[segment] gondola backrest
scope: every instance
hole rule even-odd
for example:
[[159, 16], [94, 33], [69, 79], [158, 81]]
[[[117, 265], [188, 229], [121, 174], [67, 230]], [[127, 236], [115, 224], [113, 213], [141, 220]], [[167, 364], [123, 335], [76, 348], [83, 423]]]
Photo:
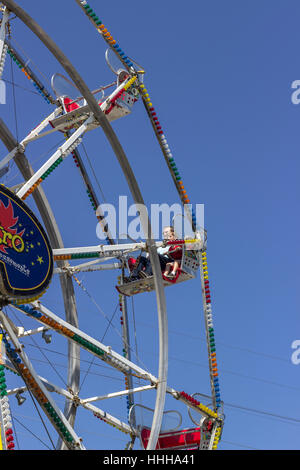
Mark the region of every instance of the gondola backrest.
[[199, 252], [191, 250], [187, 250], [185, 246], [183, 246], [183, 254], [181, 264], [181, 269], [188, 274], [189, 274], [194, 277], [196, 277], [197, 270], [199, 269], [200, 263], [199, 256]]

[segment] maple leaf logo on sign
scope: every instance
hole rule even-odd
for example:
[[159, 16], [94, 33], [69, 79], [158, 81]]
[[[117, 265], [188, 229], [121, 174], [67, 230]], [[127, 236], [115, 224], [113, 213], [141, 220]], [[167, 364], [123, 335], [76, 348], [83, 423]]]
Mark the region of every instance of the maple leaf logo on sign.
[[2, 200], [0, 200], [0, 251], [7, 254], [6, 247], [17, 247], [17, 251], [23, 251], [24, 247], [24, 243], [22, 237], [26, 229], [21, 230], [18, 234], [18, 229], [14, 228], [18, 221], [20, 217], [14, 217], [13, 205], [10, 200], [6, 208]]

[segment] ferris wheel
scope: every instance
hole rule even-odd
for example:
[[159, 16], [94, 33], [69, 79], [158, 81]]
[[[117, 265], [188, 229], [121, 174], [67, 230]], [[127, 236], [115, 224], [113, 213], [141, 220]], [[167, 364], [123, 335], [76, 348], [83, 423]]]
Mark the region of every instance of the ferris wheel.
[[[0, 80], [8, 55], [13, 66], [17, 66], [49, 107], [49, 112], [36, 117], [35, 127], [19, 139], [0, 120], [0, 137], [8, 152], [0, 157], [0, 175], [3, 185], [0, 189], [0, 370], [0, 448], [7, 450], [16, 448], [12, 399], [16, 396], [18, 405], [30, 398], [43, 423], [51, 427], [50, 438], [53, 449], [89, 450], [89, 443], [80, 436], [80, 421], [88, 414], [102, 429], [109, 425], [126, 435], [126, 448], [159, 449], [216, 449], [222, 433], [224, 418], [220, 394], [206, 250], [206, 231], [196, 225], [196, 218], [174, 158], [145, 84], [143, 68], [125, 53], [87, 1], [75, 0], [76, 3], [107, 45], [105, 60], [114, 77], [112, 83], [90, 89], [65, 55], [39, 25], [13, 0], [2, 0], [2, 18], [0, 30]], [[81, 153], [85, 142], [98, 128], [102, 130], [126, 180], [133, 201], [139, 208], [145, 204], [133, 171], [111, 123], [134, 113], [137, 101], [142, 101], [181, 203], [188, 207], [186, 214], [194, 235], [186, 239], [167, 238], [158, 242], [154, 240], [147, 213], [139, 211], [140, 222], [145, 234], [145, 242], [130, 240], [126, 243], [116, 240], [101, 208], [101, 203], [93, 178], [93, 162], [89, 168]], [[176, 285], [195, 279], [200, 273], [211, 395], [205, 395], [194, 389], [190, 394], [168, 383], [168, 331], [165, 287], [176, 290]], [[75, 185], [63, 194], [57, 185], [55, 176], [71, 160], [75, 163], [76, 179], [87, 194], [92, 209], [91, 214], [101, 226], [104, 243], [95, 245], [88, 242], [74, 247], [67, 244], [52, 207], [44, 192], [45, 180], [52, 183], [58, 198], [65, 194], [59, 204], [72, 208], [72, 191], [76, 191]], [[98, 300], [91, 296], [81, 275], [104, 275], [108, 272], [118, 272], [113, 294], [117, 300], [121, 326], [120, 341], [122, 352], [107, 344], [96, 323], [87, 330], [81, 327], [77, 312], [85, 294], [100, 312]], [[158, 320], [158, 374], [154, 373], [139, 360], [130, 343], [129, 303], [136, 297], [147, 299], [151, 291], [155, 297]], [[50, 88], [46, 87], [40, 75], [19, 49], [14, 37], [17, 21], [34, 34], [58, 63], [63, 72], [52, 73]], [[56, 339], [62, 350], [66, 347], [64, 378], [50, 357], [44, 354], [44, 367], [41, 373], [27, 340], [36, 338], [35, 347], [41, 352], [40, 340], [50, 344], [51, 337]], [[89, 378], [88, 373], [95, 365], [113, 371], [113, 379], [122, 384], [117, 391], [115, 385], [108, 390]], [[36, 161], [31, 161], [31, 147], [40, 143], [42, 149], [48, 146], [47, 139], [58, 137], [61, 142]], [[4, 184], [12, 168], [17, 169], [23, 180], [15, 185]], [[163, 269], [158, 252], [162, 247], [169, 257], [170, 271]], [[125, 417], [120, 415], [114, 400], [126, 397]], [[183, 425], [178, 403], [185, 408], [191, 425]], [[82, 395], [83, 382], [88, 383], [88, 397]], [[80, 218], [75, 207], [71, 211], [74, 219]], [[9, 388], [12, 375], [14, 386]], [[59, 305], [58, 290], [62, 299]]]

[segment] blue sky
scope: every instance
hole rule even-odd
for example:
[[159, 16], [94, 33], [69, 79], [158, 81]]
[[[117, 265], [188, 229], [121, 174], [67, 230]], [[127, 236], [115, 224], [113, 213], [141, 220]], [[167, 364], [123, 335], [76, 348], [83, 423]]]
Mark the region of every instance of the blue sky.
[[[192, 203], [205, 204], [205, 222], [208, 233], [208, 270], [210, 279], [221, 392], [226, 418], [220, 449], [299, 449], [299, 366], [291, 363], [292, 341], [299, 339], [299, 225], [297, 208], [299, 201], [299, 140], [300, 106], [292, 103], [292, 82], [300, 78], [298, 54], [298, 26], [299, 6], [296, 1], [284, 2], [235, 1], [187, 2], [184, 6], [178, 1], [151, 2], [141, 9], [117, 0], [112, 4], [94, 1], [91, 5], [123, 50], [146, 68], [145, 83]], [[169, 330], [169, 386], [188, 392], [210, 394], [203, 318], [200, 278], [166, 290]], [[110, 82], [114, 79], [104, 60], [105, 44], [74, 1], [53, 2], [45, 12], [36, 1], [19, 2], [54, 39], [92, 89]], [[113, 126], [129, 159], [147, 204], [180, 202], [143, 106], [140, 100], [129, 117], [115, 122]], [[68, 158], [43, 185], [53, 207], [66, 247], [98, 244], [95, 218], [72, 158]], [[78, 299], [79, 323], [83, 330], [101, 339], [107, 327], [106, 317], [112, 317], [118, 301], [115, 272], [99, 272], [79, 275], [90, 296], [75, 286]], [[138, 353], [140, 363], [157, 375], [158, 348], [156, 304], [154, 293], [134, 297], [134, 315], [129, 301], [132, 350]], [[86, 136], [84, 144], [107, 202], [116, 204], [120, 195], [130, 195], [120, 168], [101, 130], [97, 129]], [[20, 140], [51, 111], [22, 73], [14, 66], [18, 136]], [[52, 75], [63, 70], [44, 48], [18, 20], [12, 20], [12, 33], [16, 48], [29, 57], [47, 86]], [[123, 449], [129, 438], [84, 412], [80, 413], [76, 429], [88, 449]], [[20, 448], [44, 449], [51, 444], [28, 397], [24, 405], [19, 408], [11, 401]], [[87, 397], [124, 389], [124, 380], [119, 375], [98, 363], [93, 365], [82, 387], [82, 396]], [[60, 374], [65, 374], [66, 344], [54, 335], [50, 346], [34, 338]], [[1, 105], [0, 116], [16, 136], [16, 125], [13, 104], [11, 65], [8, 57], [3, 77], [7, 82], [7, 105]], [[35, 168], [39, 168], [51, 149], [62, 137], [53, 136], [29, 146], [26, 154]], [[25, 349], [40, 374], [63, 386], [61, 380], [30, 339]], [[62, 301], [58, 293], [58, 283], [56, 277], [42, 301], [57, 313], [62, 314]], [[103, 341], [121, 352], [119, 312]], [[102, 408], [126, 420], [126, 402], [124, 398], [106, 401]], [[184, 407], [168, 397], [165, 409], [179, 409], [186, 427], [192, 425]], [[9, 186], [21, 181], [13, 164], [10, 172], [3, 182]], [[15, 376], [7, 375], [9, 388], [21, 384]], [[155, 395], [136, 397], [151, 406]], [[88, 370], [90, 356], [83, 354], [83, 371]], [[36, 432], [42, 443], [23, 428], [20, 422]], [[19, 323], [29, 324], [28, 320], [18, 314]], [[5, 148], [0, 143], [1, 155], [5, 155]]]

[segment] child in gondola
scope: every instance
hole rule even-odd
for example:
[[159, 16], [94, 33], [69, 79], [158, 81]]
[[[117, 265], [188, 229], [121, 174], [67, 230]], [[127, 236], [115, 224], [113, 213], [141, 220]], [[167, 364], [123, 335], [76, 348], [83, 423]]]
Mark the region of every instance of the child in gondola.
[[[169, 245], [169, 250], [168, 248], [167, 254], [170, 260], [166, 265], [165, 270], [163, 274], [166, 278], [171, 279], [175, 278], [178, 270], [180, 267], [180, 261], [182, 257], [182, 247], [174, 245]], [[163, 233], [164, 239], [170, 241], [175, 241], [176, 237], [175, 232], [173, 227], [165, 227]]]

